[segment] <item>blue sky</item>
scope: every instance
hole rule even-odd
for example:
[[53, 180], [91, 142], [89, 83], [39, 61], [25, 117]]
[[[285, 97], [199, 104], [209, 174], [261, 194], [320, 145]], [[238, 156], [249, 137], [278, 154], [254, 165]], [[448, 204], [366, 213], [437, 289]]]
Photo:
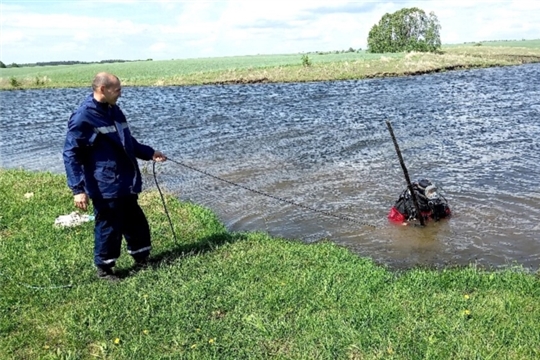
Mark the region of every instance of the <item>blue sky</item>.
[[540, 1], [514, 0], [475, 1], [471, 0], [377, 1], [302, 0], [198, 1], [159, 0], [151, 1], [123, 0], [58, 0], [54, 1], [0, 0], [0, 60], [7, 64], [47, 61], [97, 61], [107, 59], [152, 59], [157, 60], [263, 54], [277, 54], [365, 48], [370, 28], [386, 13], [393, 12], [405, 7], [418, 7], [427, 12], [435, 12], [441, 24], [441, 39], [443, 43], [458, 43], [487, 40], [540, 39]]

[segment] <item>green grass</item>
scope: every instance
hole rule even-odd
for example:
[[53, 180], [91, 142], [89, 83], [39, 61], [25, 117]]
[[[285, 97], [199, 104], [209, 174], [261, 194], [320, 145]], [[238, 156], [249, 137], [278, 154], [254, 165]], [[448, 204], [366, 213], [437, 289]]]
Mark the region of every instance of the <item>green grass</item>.
[[[142, 194], [140, 202], [151, 224], [154, 247], [152, 268], [129, 275], [132, 261], [124, 252], [118, 264], [119, 273], [128, 275], [118, 284], [95, 280], [92, 262], [92, 223], [75, 228], [57, 229], [52, 226], [56, 217], [73, 211], [72, 198], [61, 175], [0, 169], [0, 359], [389, 359], [531, 359], [540, 357], [540, 280], [537, 274], [527, 273], [519, 268], [491, 271], [472, 266], [437, 271], [426, 269], [393, 272], [330, 242], [310, 244], [274, 238], [262, 233], [230, 233], [209, 209], [193, 204], [180, 202], [168, 194], [166, 200], [178, 237], [177, 243], [172, 237], [159, 195], [153, 191]], [[72, 288], [53, 288], [72, 283]]]
[[[301, 54], [289, 54], [287, 55], [266, 55], [211, 58], [155, 61], [146, 61], [104, 64], [88, 64], [30, 67], [0, 69], [0, 88], [10, 88], [9, 79], [14, 78], [18, 79], [24, 86], [37, 87], [36, 83], [39, 79], [43, 87], [88, 86], [89, 81], [98, 71], [109, 71], [120, 77], [124, 85], [158, 85], [168, 83], [197, 82], [202, 83], [205, 77], [226, 73], [241, 71], [247, 71], [295, 66], [301, 65]], [[314, 64], [326, 64], [335, 62], [380, 59], [380, 54], [350, 53], [328, 54], [321, 55], [313, 54], [308, 55]], [[402, 57], [404, 54], [392, 54], [393, 57]]]
[[476, 43], [469, 43], [466, 45], [477, 44], [482, 44], [481, 46], [504, 47], [512, 47], [535, 48], [540, 48], [540, 39], [536, 39], [534, 40], [520, 40], [522, 41], [517, 40], [507, 41], [503, 40], [495, 41], [483, 41]]
[[313, 53], [307, 54], [312, 66], [302, 66], [302, 54], [264, 55], [156, 61], [145, 61], [107, 64], [89, 64], [10, 68], [0, 69], [0, 90], [35, 88], [88, 87], [96, 72], [106, 71], [118, 74], [124, 86], [149, 86], [217, 84], [265, 82], [294, 82], [339, 80], [408, 75], [457, 69], [514, 65], [526, 62], [540, 62], [540, 40], [526, 40], [528, 41], [487, 42], [480, 46], [469, 44], [444, 46], [439, 54], [421, 53], [371, 54], [364, 51], [356, 52], [321, 54]]

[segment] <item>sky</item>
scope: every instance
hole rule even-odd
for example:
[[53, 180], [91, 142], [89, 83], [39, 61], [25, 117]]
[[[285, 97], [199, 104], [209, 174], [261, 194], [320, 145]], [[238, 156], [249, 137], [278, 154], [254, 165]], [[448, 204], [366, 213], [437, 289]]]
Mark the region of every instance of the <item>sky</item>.
[[161, 60], [266, 54], [284, 54], [366, 48], [369, 31], [384, 15], [407, 7], [417, 7], [428, 13], [433, 11], [441, 24], [441, 42], [445, 44], [497, 40], [540, 39], [540, 1], [524, 0], [468, 0], [378, 1], [302, 0], [250, 0], [195, 1], [165, 0], [144, 1], [136, 0], [0, 0], [0, 60], [6, 64], [16, 63], [20, 64], [51, 61], [96, 61], [112, 59], [137, 60]]

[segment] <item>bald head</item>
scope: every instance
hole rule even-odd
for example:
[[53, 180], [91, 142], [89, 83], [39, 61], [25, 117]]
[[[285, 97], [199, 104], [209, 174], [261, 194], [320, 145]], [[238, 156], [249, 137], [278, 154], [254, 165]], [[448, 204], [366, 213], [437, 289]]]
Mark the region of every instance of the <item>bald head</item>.
[[94, 97], [98, 102], [107, 103], [111, 105], [115, 105], [118, 99], [121, 95], [121, 86], [120, 81], [118, 77], [112, 74], [105, 72], [99, 72], [95, 77], [92, 83], [92, 90], [93, 88]]
[[113, 85], [115, 85], [120, 82], [118, 77], [112, 74], [105, 72], [101, 72], [97, 74], [96, 75], [92, 83], [92, 88], [94, 92], [97, 90], [102, 86], [109, 88]]

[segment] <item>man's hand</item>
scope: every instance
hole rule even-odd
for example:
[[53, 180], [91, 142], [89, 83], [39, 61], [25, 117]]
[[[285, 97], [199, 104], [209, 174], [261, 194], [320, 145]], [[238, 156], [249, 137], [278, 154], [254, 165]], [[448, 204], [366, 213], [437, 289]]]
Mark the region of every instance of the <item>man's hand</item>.
[[166, 160], [167, 160], [167, 158], [163, 153], [159, 151], [155, 151], [153, 155], [153, 160], [157, 162], [162, 162]]
[[74, 203], [76, 207], [84, 211], [86, 211], [88, 207], [88, 197], [86, 193], [79, 193], [81, 194], [74, 195]]

